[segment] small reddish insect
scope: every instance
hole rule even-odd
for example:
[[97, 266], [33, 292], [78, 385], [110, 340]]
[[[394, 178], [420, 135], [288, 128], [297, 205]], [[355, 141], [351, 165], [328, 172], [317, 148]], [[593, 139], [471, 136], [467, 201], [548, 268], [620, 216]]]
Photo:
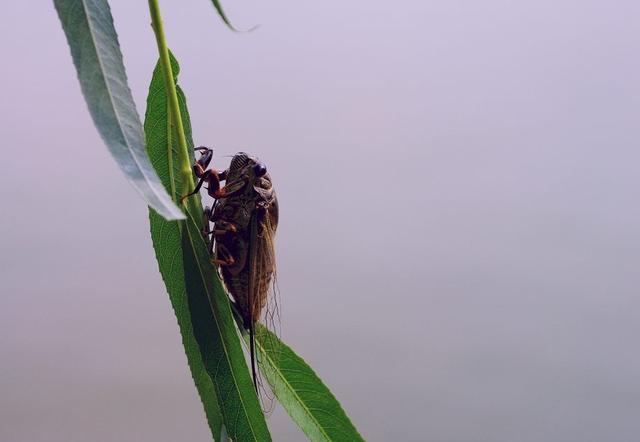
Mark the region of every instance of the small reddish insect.
[[[193, 192], [182, 198], [198, 193], [204, 182], [208, 184], [207, 193], [216, 200], [211, 210], [208, 206], [205, 210], [206, 235], [213, 235], [211, 244], [213, 255], [212, 260], [218, 267], [225, 285], [250, 335], [250, 353], [252, 373], [254, 384], [257, 389], [255, 346], [255, 325], [259, 320], [266, 306], [270, 290], [275, 281], [276, 266], [274, 250], [274, 239], [278, 221], [278, 203], [271, 179], [264, 164], [257, 159], [243, 152], [234, 155], [228, 169], [221, 172], [208, 168], [212, 158], [212, 149], [205, 147], [197, 147], [201, 155], [194, 165], [193, 170], [199, 180]], [[208, 227], [213, 222], [213, 231]], [[227, 181], [222, 188], [221, 181]]]

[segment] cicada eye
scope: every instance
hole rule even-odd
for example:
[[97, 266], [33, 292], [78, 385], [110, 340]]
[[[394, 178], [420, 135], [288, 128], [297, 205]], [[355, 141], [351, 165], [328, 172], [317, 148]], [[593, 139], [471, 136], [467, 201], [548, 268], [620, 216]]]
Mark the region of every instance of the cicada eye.
[[254, 173], [256, 177], [261, 177], [266, 174], [267, 170], [265, 165], [262, 163], [258, 163], [254, 165]]

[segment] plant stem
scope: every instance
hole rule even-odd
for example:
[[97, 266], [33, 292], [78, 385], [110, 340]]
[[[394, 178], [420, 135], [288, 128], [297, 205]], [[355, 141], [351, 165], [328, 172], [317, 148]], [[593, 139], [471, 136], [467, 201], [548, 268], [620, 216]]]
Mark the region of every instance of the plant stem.
[[179, 168], [184, 188], [189, 189], [194, 189], [194, 183], [189, 156], [188, 148], [175, 83], [169, 56], [169, 51], [166, 42], [162, 20], [159, 7], [157, 0], [148, 0], [153, 29], [156, 37], [161, 66], [168, 97], [168, 101], [170, 113], [170, 119], [175, 126], [179, 150], [178, 153], [179, 163]]

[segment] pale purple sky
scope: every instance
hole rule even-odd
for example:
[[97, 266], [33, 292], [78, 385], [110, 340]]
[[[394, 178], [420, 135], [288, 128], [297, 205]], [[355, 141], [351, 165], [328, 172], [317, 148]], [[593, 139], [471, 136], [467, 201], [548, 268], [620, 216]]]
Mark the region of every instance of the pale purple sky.
[[[180, 81], [188, 97], [196, 143], [215, 147], [217, 165], [239, 149], [259, 155], [269, 168], [278, 191], [281, 213], [277, 242], [283, 338], [305, 357], [336, 394], [366, 439], [374, 441], [517, 442], [629, 442], [640, 435], [640, 297], [640, 157], [638, 125], [640, 110], [640, 1], [328, 1], [318, 2], [231, 0], [224, 3], [239, 28], [262, 25], [255, 33], [239, 34], [225, 30], [208, 0], [162, 1], [168, 39], [182, 66]], [[8, 2], [3, 6], [0, 129], [5, 146], [0, 183], [3, 206], [0, 216], [0, 441], [207, 441], [210, 436], [189, 374], [174, 317], [152, 251], [145, 206], [117, 168], [90, 121], [52, 2]], [[131, 86], [141, 115], [156, 54], [145, 1], [112, 0], [112, 6]], [[304, 437], [279, 407], [269, 419], [275, 441], [299, 441]]]

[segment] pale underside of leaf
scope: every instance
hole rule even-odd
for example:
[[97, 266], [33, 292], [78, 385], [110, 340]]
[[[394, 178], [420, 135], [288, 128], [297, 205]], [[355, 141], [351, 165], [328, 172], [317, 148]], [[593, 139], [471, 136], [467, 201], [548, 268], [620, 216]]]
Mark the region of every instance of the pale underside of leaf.
[[55, 5], [71, 50], [73, 60], [84, 97], [95, 125], [112, 155], [127, 178], [143, 197], [149, 206], [166, 219], [170, 220], [185, 219], [184, 215], [167, 193], [145, 153], [143, 129], [128, 84], [122, 57], [108, 2], [104, 0], [54, 0]]

